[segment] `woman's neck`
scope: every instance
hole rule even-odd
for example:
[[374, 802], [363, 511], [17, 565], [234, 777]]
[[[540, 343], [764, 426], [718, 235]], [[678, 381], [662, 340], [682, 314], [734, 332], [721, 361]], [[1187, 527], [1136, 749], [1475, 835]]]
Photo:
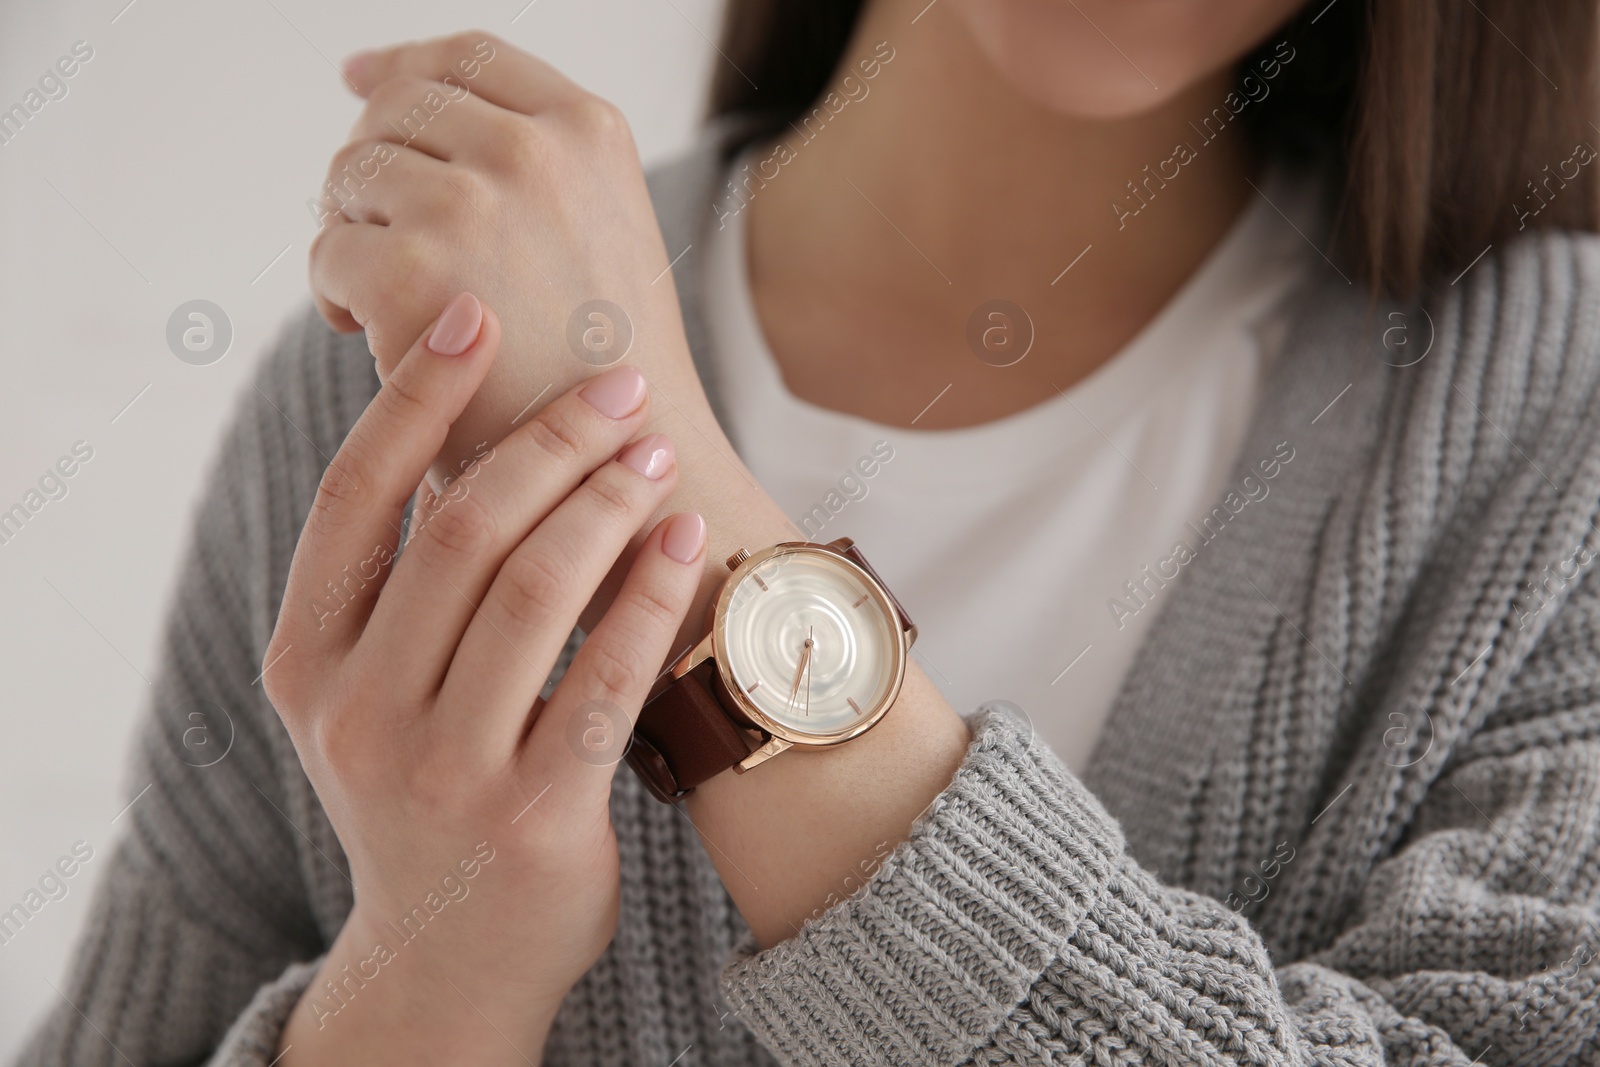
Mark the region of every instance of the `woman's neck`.
[[[978, 50], [950, 5], [932, 5], [912, 24], [925, 0], [879, 0], [869, 3], [839, 71], [832, 100], [756, 153], [758, 182], [746, 180], [732, 207], [748, 212], [750, 278], [758, 316], [790, 389], [804, 400], [888, 424], [933, 429], [979, 424], [1028, 408], [1083, 378], [1118, 352], [1166, 303], [1231, 226], [1250, 194], [1251, 158], [1242, 130], [1229, 127], [1212, 139], [1189, 124], [1220, 106], [1231, 85], [1231, 71], [1220, 72], [1145, 114], [1119, 120], [1081, 120], [1050, 111], [1017, 94]], [[1025, 309], [1037, 338], [1025, 360], [1006, 367], [1003, 344], [981, 359], [968, 342], [968, 323], [980, 305], [1000, 298]], [[1193, 159], [1173, 159], [1179, 144], [1193, 146]], [[925, 413], [922, 408], [948, 384], [953, 386]]]

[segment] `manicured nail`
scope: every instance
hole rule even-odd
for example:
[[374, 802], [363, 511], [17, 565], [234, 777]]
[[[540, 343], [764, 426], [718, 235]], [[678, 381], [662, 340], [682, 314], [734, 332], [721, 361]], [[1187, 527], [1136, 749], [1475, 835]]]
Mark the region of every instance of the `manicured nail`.
[[593, 407], [608, 418], [621, 419], [636, 411], [643, 402], [648, 389], [643, 376], [635, 367], [625, 365], [611, 369], [593, 378], [579, 390], [579, 395]]
[[699, 555], [706, 541], [706, 524], [698, 513], [690, 512], [676, 515], [669, 519], [663, 535], [662, 546], [664, 553], [677, 562], [689, 564]]
[[665, 435], [657, 433], [649, 435], [635, 442], [620, 453], [616, 459], [653, 481], [661, 478], [673, 465], [675, 452], [672, 443]]
[[427, 347], [437, 354], [450, 356], [459, 355], [471, 346], [478, 336], [483, 318], [482, 306], [475, 296], [468, 292], [461, 292], [447, 307], [438, 320], [427, 341]]

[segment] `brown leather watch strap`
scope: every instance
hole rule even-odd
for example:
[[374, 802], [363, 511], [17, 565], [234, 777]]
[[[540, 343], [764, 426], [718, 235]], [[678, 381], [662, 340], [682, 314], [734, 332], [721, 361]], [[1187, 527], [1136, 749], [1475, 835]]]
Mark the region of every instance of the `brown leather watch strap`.
[[869, 574], [886, 592], [899, 617], [903, 630], [908, 631], [914, 629], [915, 625], [888, 585], [884, 582], [859, 549], [850, 538], [841, 538], [829, 543], [829, 547], [836, 549]]
[[693, 788], [744, 759], [752, 750], [746, 734], [730, 717], [715, 692], [717, 663], [709, 658], [669, 685], [662, 693], [645, 704], [636, 723], [626, 759], [657, 798], [668, 802], [688, 794]]
[[[643, 705], [625, 758], [657, 798], [669, 802], [687, 795], [697, 786], [747, 758], [757, 740], [741, 726], [741, 713], [725, 704], [716, 660], [707, 658]], [[904, 631], [915, 638], [915, 627], [910, 617], [850, 538], [841, 538], [827, 545], [858, 565], [887, 592]]]

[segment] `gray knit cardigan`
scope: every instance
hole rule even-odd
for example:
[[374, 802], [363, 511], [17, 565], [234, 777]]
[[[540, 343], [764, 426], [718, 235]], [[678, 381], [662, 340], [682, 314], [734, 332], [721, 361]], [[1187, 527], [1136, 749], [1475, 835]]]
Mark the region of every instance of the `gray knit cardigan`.
[[[1592, 576], [1600, 466], [1600, 240], [1551, 233], [1506, 243], [1415, 307], [1377, 306], [1330, 271], [1301, 299], [1224, 496], [1162, 603], [1083, 779], [1071, 775], [1013, 712], [985, 706], [969, 717], [974, 736], [960, 771], [866, 884], [777, 947], [758, 953], [687, 819], [620, 771], [611, 798], [621, 855], [621, 923], [614, 942], [563, 1004], [545, 1053], [552, 1067], [1041, 1064], [1600, 1064], [1600, 586]], [[257, 678], [296, 541], [326, 462], [379, 386], [361, 335], [338, 336], [309, 311], [291, 322], [239, 405], [196, 518], [127, 792], [133, 804], [59, 1001], [26, 1046], [21, 1065], [269, 1064], [282, 1025], [353, 904], [344, 853]], [[710, 134], [686, 158], [651, 175], [656, 207], [676, 269], [691, 345], [706, 370], [697, 253], [720, 183], [724, 145]], [[232, 751], [204, 768], [184, 732], [223, 709], [231, 720]], [[1265, 498], [1242, 504], [1273, 458], [1291, 452]], [[1410, 344], [1383, 343], [1400, 324]]]

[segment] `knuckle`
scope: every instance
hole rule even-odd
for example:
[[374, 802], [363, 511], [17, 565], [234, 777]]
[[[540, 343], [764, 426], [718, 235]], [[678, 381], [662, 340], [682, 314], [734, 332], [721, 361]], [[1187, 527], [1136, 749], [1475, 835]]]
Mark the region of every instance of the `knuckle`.
[[585, 668], [586, 680], [596, 688], [600, 697], [618, 704], [625, 704], [632, 700], [646, 677], [646, 669], [637, 651], [626, 643], [602, 640], [584, 646], [589, 655]]
[[586, 442], [579, 424], [559, 403], [547, 407], [525, 425], [524, 432], [541, 451], [554, 461], [566, 463], [576, 460], [583, 454]]
[[429, 89], [430, 84], [427, 79], [412, 74], [402, 74], [385, 79], [368, 94], [367, 112], [370, 118], [384, 120], [397, 111], [407, 110], [418, 105]]
[[608, 100], [598, 96], [587, 95], [575, 101], [571, 106], [573, 120], [579, 129], [590, 136], [608, 139], [624, 136], [631, 136], [626, 118], [621, 109]]
[[493, 146], [494, 158], [503, 166], [518, 174], [540, 170], [549, 150], [549, 139], [539, 123], [524, 116], [511, 116], [497, 127]]
[[314, 537], [334, 532], [366, 510], [370, 499], [366, 487], [370, 482], [364, 448], [357, 438], [349, 438], [335, 455], [323, 472], [307, 518], [309, 531]]
[[402, 368], [398, 368], [380, 388], [378, 399], [386, 421], [402, 425], [412, 424], [426, 416], [430, 408], [428, 398], [413, 375]]
[[361, 162], [370, 157], [374, 149], [375, 142], [366, 138], [357, 138], [348, 142], [335, 151], [329, 163], [328, 174], [329, 181], [337, 186], [339, 178], [356, 170]]
[[494, 514], [470, 493], [454, 499], [443, 498], [438, 509], [424, 518], [423, 543], [434, 562], [444, 562], [476, 559], [487, 553], [498, 539]]
[[662, 630], [675, 631], [685, 611], [685, 606], [676, 603], [662, 591], [647, 586], [632, 592], [628, 598], [629, 607], [642, 621], [646, 630]]
[[487, 176], [473, 166], [452, 166], [438, 179], [433, 198], [458, 224], [479, 222], [479, 212], [491, 217], [498, 213], [492, 199], [498, 188]]
[[380, 321], [378, 317], [364, 310], [364, 304], [359, 311], [357, 302], [352, 300], [349, 310], [353, 317], [363, 326], [370, 354], [376, 359], [379, 369], [390, 369], [397, 365], [405, 353], [405, 349], [389, 342], [390, 332], [386, 318]]
[[312, 745], [323, 762], [334, 769], [343, 777], [348, 777], [361, 768], [368, 747], [364, 733], [355, 727], [361, 716], [346, 711], [318, 716], [310, 723], [308, 731]]
[[603, 470], [585, 483], [584, 490], [600, 513], [607, 519], [620, 522], [635, 517], [642, 508], [643, 503], [629, 487], [610, 477]]
[[452, 58], [463, 59], [474, 54], [476, 50], [485, 45], [496, 51], [501, 48], [507, 47], [504, 41], [496, 35], [482, 30], [467, 30], [450, 35], [445, 41], [447, 52]]
[[[350, 312], [364, 328], [374, 352], [381, 343], [388, 350], [387, 339], [391, 331], [390, 321], [400, 316], [394, 293], [401, 290], [402, 283], [393, 280], [397, 272], [392, 255], [383, 255], [374, 263], [370, 263], [370, 272], [363, 278], [357, 280], [350, 286], [348, 304]], [[397, 360], [407, 350], [404, 346], [387, 353]], [[344, 269], [354, 270], [354, 264], [349, 264]], [[387, 366], [395, 366], [392, 360]]]
[[286, 671], [283, 664], [277, 662], [289, 646], [280, 624], [269, 641], [259, 666], [264, 691], [273, 707], [278, 710], [281, 718], [288, 718], [296, 712], [298, 702], [295, 698], [295, 672], [291, 669]]
[[380, 778], [388, 778], [403, 761], [397, 757], [406, 735], [404, 728], [374, 730], [372, 726], [381, 712], [391, 722], [399, 705], [404, 708], [405, 700], [384, 695], [385, 679], [379, 663], [358, 656], [335, 670], [317, 672], [315, 706], [302, 725], [299, 739], [304, 738], [319, 760], [334, 771], [342, 781], [361, 790]]
[[319, 291], [325, 289], [323, 271], [327, 269], [332, 252], [328, 245], [348, 238], [342, 227], [331, 225], [322, 225], [315, 234], [309, 247], [307, 255], [313, 287]]
[[500, 591], [500, 607], [513, 622], [523, 627], [533, 627], [543, 624], [557, 613], [561, 604], [564, 590], [572, 586], [575, 577], [570, 570], [548, 552], [515, 552], [502, 566], [496, 586]]

